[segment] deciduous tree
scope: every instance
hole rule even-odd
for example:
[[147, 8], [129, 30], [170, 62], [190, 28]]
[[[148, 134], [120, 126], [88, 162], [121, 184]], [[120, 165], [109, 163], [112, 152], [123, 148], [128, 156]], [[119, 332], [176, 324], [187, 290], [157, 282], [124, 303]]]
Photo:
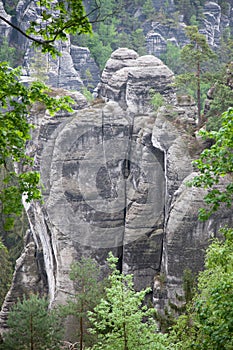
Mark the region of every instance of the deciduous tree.
[[206, 254], [204, 271], [199, 273], [198, 282], [198, 292], [194, 297], [189, 309], [189, 313], [180, 317], [177, 323], [173, 328], [170, 335], [170, 349], [175, 350], [187, 350], [191, 349], [198, 350], [229, 350], [233, 348], [233, 340], [232, 336], [233, 328], [233, 299], [232, 295], [233, 285], [233, 229], [223, 229], [224, 240], [214, 239], [212, 243], [207, 250]]
[[144, 303], [146, 294], [150, 291], [150, 288], [137, 292], [134, 289], [133, 276], [122, 274], [116, 269], [117, 260], [111, 253], [107, 260], [111, 270], [111, 273], [108, 278], [109, 284], [106, 288], [106, 297], [102, 298], [99, 304], [95, 307], [94, 311], [89, 313], [91, 321], [93, 325], [92, 332], [98, 335], [98, 343], [92, 348], [98, 350], [150, 350], [154, 349], [161, 350], [166, 350], [166, 336], [162, 334], [158, 333], [158, 329], [155, 321], [153, 317], [155, 310], [147, 307]]
[[[222, 121], [221, 128], [217, 131], [205, 132], [201, 132], [201, 135], [206, 138], [212, 138], [214, 143], [211, 148], [203, 150], [198, 160], [194, 161], [194, 164], [200, 172], [193, 180], [190, 184], [198, 187], [203, 187], [208, 189], [208, 194], [203, 198], [209, 207], [207, 209], [203, 208], [200, 209], [199, 214], [200, 219], [206, 219], [220, 207], [221, 203], [225, 203], [229, 208], [232, 204], [233, 194], [233, 180], [232, 182], [233, 164], [233, 108], [229, 108], [228, 111], [224, 112], [221, 117]], [[230, 180], [227, 182], [225, 187], [220, 188], [216, 187], [219, 183], [221, 178], [225, 177], [227, 174]]]

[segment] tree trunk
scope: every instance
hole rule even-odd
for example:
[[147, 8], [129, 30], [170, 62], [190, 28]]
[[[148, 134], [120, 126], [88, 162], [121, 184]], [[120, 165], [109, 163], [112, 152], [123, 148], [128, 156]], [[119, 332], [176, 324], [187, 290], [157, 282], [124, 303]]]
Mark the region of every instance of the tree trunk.
[[33, 318], [31, 314], [30, 319], [30, 350], [34, 350], [34, 341], [33, 337], [34, 339], [33, 334]]

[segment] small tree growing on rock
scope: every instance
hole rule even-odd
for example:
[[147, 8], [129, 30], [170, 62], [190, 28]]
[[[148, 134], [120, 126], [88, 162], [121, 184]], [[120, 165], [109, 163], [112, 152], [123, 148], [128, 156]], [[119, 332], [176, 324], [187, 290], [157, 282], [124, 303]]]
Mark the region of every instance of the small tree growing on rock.
[[204, 34], [199, 33], [197, 26], [188, 26], [185, 28], [185, 32], [190, 42], [190, 43], [184, 46], [181, 51], [181, 59], [184, 63], [186, 65], [187, 69], [190, 73], [186, 73], [179, 76], [177, 82], [178, 80], [178, 85], [188, 81], [188, 82], [195, 82], [197, 104], [198, 110], [198, 124], [202, 123], [201, 122], [201, 92], [202, 70], [202, 65], [211, 59], [216, 58], [216, 56], [209, 46], [206, 38]]

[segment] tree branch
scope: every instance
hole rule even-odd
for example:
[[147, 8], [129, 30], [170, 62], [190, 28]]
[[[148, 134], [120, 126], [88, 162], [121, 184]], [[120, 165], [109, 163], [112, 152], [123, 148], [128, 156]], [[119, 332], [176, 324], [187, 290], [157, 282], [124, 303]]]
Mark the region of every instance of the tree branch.
[[41, 39], [36, 39], [36, 38], [29, 35], [25, 32], [19, 27], [15, 25], [11, 22], [7, 20], [7, 19], [0, 15], [0, 20], [4, 21], [6, 23], [19, 32], [24, 36], [30, 40], [31, 40], [43, 45], [44, 41], [40, 40]]

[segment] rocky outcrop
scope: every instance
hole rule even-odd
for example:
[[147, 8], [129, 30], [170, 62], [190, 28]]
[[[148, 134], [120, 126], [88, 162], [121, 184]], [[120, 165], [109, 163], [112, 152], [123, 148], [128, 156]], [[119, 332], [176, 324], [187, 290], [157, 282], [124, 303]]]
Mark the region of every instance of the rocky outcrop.
[[[5, 37], [24, 54], [22, 63], [23, 71], [22, 81], [29, 82], [36, 78], [45, 82], [53, 87], [81, 91], [84, 86], [87, 86], [91, 91], [95, 88], [99, 81], [99, 69], [91, 56], [90, 51], [86, 48], [78, 47], [71, 44], [70, 40], [64, 43], [58, 43], [57, 46], [62, 55], [54, 59], [48, 54], [43, 55], [32, 47], [31, 42], [24, 36], [4, 22], [0, 20], [0, 38]], [[2, 1], [0, 1], [0, 12], [4, 18], [18, 26], [25, 32], [28, 27], [29, 23], [34, 20], [40, 18], [40, 10], [36, 1], [20, 0], [16, 7], [14, 16], [6, 15]]]
[[115, 51], [111, 56], [107, 63], [102, 75], [100, 83], [97, 88], [98, 95], [103, 97], [108, 100], [113, 100], [119, 103], [122, 108], [133, 113], [146, 113], [152, 110], [150, 103], [151, 96], [150, 92], [161, 93], [167, 104], [175, 101], [175, 95], [170, 85], [173, 81], [174, 75], [168, 67], [163, 64], [161, 60], [151, 55], [140, 57], [137, 54], [134, 50], [127, 50], [122, 48]]
[[[176, 46], [182, 47], [188, 43], [187, 38], [185, 35], [184, 29], [186, 26], [181, 15], [178, 19], [174, 15], [175, 11], [174, 6], [170, 3], [170, 8], [165, 11], [169, 19], [167, 23], [155, 22], [151, 22], [151, 28], [145, 28], [146, 36], [147, 49], [149, 53], [159, 57], [166, 52], [167, 42], [172, 41]], [[200, 25], [200, 33], [204, 34], [207, 38], [209, 44], [213, 49], [219, 46], [220, 42], [220, 38], [224, 31], [231, 25], [232, 11], [231, 5], [229, 6], [229, 10], [227, 14], [223, 14], [220, 7], [217, 2], [208, 1], [204, 4], [203, 13], [203, 18]], [[170, 18], [168, 14], [170, 10]]]
[[[176, 99], [175, 93], [172, 89], [173, 74], [160, 60], [152, 56], [143, 56], [139, 58], [136, 52], [122, 48], [113, 53], [105, 68], [98, 90], [99, 97], [89, 107], [80, 94], [74, 96], [77, 102], [75, 114], [69, 115], [61, 113], [51, 119], [44, 111], [33, 109], [31, 119], [37, 127], [34, 131], [33, 140], [28, 145], [28, 152], [35, 158], [35, 168], [40, 171], [44, 189], [44, 204], [32, 203], [26, 207], [30, 225], [30, 239], [21, 258], [18, 262], [12, 287], [8, 294], [0, 315], [1, 327], [4, 327], [8, 310], [16, 295], [33, 291], [47, 293], [51, 304], [64, 302], [67, 296], [73, 289], [69, 276], [70, 263], [82, 257], [93, 257], [102, 267], [110, 249], [119, 259], [119, 267], [125, 272], [134, 274], [136, 289], [152, 286], [154, 306], [162, 310], [169, 300], [177, 304], [177, 294], [182, 294], [182, 281], [183, 271], [189, 267], [195, 273], [203, 267], [204, 250], [211, 235], [216, 233], [218, 228], [226, 223], [231, 224], [232, 216], [228, 213], [223, 211], [205, 223], [200, 223], [197, 218], [198, 209], [203, 203], [203, 192], [186, 186], [186, 182], [193, 176], [192, 160], [201, 146], [195, 137], [196, 117], [196, 105], [187, 97]], [[166, 106], [160, 108], [155, 114], [151, 109], [147, 92], [152, 88], [160, 93], [166, 102]], [[35, 257], [39, 257], [40, 265]]]

